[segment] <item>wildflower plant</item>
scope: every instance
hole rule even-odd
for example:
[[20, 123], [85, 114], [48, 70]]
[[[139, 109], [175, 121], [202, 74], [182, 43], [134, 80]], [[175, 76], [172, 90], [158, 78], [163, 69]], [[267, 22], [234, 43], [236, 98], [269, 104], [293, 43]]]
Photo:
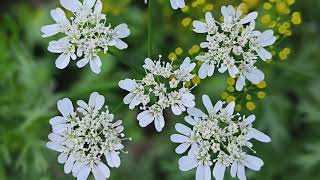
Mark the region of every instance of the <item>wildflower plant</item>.
[[232, 5], [227, 6], [222, 6], [221, 12], [225, 20], [221, 23], [215, 20], [210, 12], [207, 12], [205, 16], [205, 22], [197, 21], [193, 21], [194, 32], [207, 34], [206, 41], [200, 44], [201, 48], [207, 49], [204, 55], [200, 55], [196, 57], [197, 60], [203, 63], [199, 70], [199, 77], [202, 79], [213, 76], [216, 67], [221, 74], [228, 70], [229, 75], [234, 78], [238, 76], [236, 87], [237, 91], [241, 91], [245, 85], [245, 80], [247, 79], [252, 83], [257, 84], [264, 79], [264, 75], [262, 71], [257, 68], [255, 64], [259, 58], [263, 60], [271, 59], [273, 55], [264, 48], [271, 45], [277, 40], [273, 35], [273, 31], [269, 30], [262, 32], [255, 30], [255, 20], [258, 16], [258, 12], [252, 12], [242, 18], [241, 4], [236, 10]]
[[202, 100], [207, 112], [205, 113], [199, 109], [192, 107], [187, 110], [188, 114], [185, 118], [185, 120], [191, 127], [185, 125], [178, 122], [175, 127], [180, 134], [175, 134], [171, 135], [171, 141], [181, 144], [174, 150], [179, 154], [183, 154], [188, 150], [187, 154], [179, 159], [179, 169], [182, 171], [188, 171], [196, 167], [196, 180], [210, 180], [212, 175], [217, 180], [223, 180], [226, 169], [230, 168], [231, 177], [237, 177], [241, 180], [246, 180], [245, 167], [246, 167], [255, 171], [259, 171], [263, 165], [263, 161], [259, 158], [248, 153], [251, 152], [256, 153], [253, 149], [252, 139], [255, 139], [261, 142], [267, 143], [271, 141], [270, 137], [261, 132], [253, 127], [252, 124], [255, 119], [254, 115], [247, 116], [234, 113], [235, 102], [231, 102], [224, 107], [225, 102], [218, 101], [214, 106], [207, 95], [203, 95]]
[[79, 69], [85, 66], [89, 63], [92, 71], [97, 74], [100, 73], [102, 64], [101, 60], [99, 56], [99, 52], [108, 53], [109, 47], [113, 46], [119, 49], [125, 49], [129, 46], [121, 39], [128, 37], [130, 33], [128, 26], [124, 23], [112, 28], [108, 22], [105, 14], [102, 14], [102, 4], [101, 0], [83, 0], [83, 3], [77, 0], [60, 0], [61, 5], [67, 10], [71, 12], [75, 16], [68, 18], [63, 9], [59, 8], [51, 10], [51, 17], [55, 20], [55, 24], [43, 26], [40, 30], [44, 33], [42, 37], [49, 37], [61, 33], [65, 35], [65, 37], [50, 42], [48, 48], [49, 52], [60, 54], [55, 63], [57, 68], [62, 69], [66, 68], [70, 62], [70, 60], [77, 60], [76, 64]]
[[64, 165], [64, 171], [67, 175], [72, 172], [73, 176], [83, 180], [87, 179], [91, 171], [96, 179], [107, 179], [110, 175], [110, 168], [119, 168], [121, 161], [119, 155], [123, 151], [124, 146], [122, 141], [131, 138], [124, 138], [122, 120], [114, 121], [114, 115], [110, 113], [108, 108], [106, 105], [104, 110], [102, 110], [106, 98], [94, 91], [91, 95], [88, 103], [82, 100], [77, 101], [78, 108], [74, 108], [72, 102], [67, 98], [57, 101], [57, 107], [62, 116], [57, 116], [49, 120], [52, 127], [52, 133], [50, 133], [48, 137], [50, 141], [47, 143], [47, 147], [60, 153], [58, 157], [58, 162]]
[[191, 62], [190, 58], [186, 57], [178, 69], [173, 69], [172, 63], [161, 61], [161, 55], [159, 60], [153, 60], [149, 58], [146, 58], [143, 67], [146, 73], [145, 77], [141, 80], [129, 79], [121, 80], [119, 83], [119, 87], [129, 92], [129, 94], [124, 97], [123, 102], [129, 105], [129, 109], [133, 109], [138, 105], [142, 111], [142, 112], [138, 114], [137, 119], [141, 127], [145, 127], [154, 122], [155, 127], [158, 132], [161, 132], [166, 123], [162, 112], [167, 108], [171, 108], [172, 112], [176, 115], [180, 115], [189, 107], [193, 107], [195, 104], [195, 97], [191, 92], [191, 88], [189, 88], [185, 85], [195, 76], [190, 72], [195, 68], [196, 64]]
[[[170, 0], [171, 7], [175, 10], [179, 9], [180, 8], [184, 8], [185, 6], [185, 1], [183, 0]], [[145, 3], [149, 2], [147, 1], [149, 0], [144, 0]]]

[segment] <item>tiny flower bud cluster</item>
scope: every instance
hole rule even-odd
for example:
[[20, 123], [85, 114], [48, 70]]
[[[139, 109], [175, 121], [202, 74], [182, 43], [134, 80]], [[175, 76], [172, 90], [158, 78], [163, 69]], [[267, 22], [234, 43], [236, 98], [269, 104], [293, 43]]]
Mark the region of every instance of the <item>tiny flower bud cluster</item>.
[[74, 17], [67, 18], [65, 12], [60, 8], [58, 8], [51, 10], [51, 16], [56, 22], [55, 24], [42, 26], [43, 37], [49, 37], [59, 33], [67, 35], [57, 41], [50, 41], [48, 49], [50, 52], [62, 54], [56, 59], [56, 68], [63, 69], [67, 67], [71, 59], [75, 60], [81, 58], [77, 63], [77, 67], [81, 68], [89, 63], [92, 71], [98, 74], [101, 70], [102, 63], [98, 54], [102, 50], [105, 54], [108, 50], [109, 46], [114, 46], [119, 49], [124, 49], [128, 47], [128, 45], [120, 39], [129, 36], [130, 32], [126, 24], [121, 24], [113, 29], [110, 24], [106, 20], [106, 15], [102, 13], [102, 4], [101, 0], [83, 0], [83, 4], [77, 0], [60, 0], [62, 6], [73, 13]]
[[273, 30], [268, 30], [262, 33], [256, 30], [255, 29], [255, 20], [258, 16], [258, 12], [252, 12], [242, 18], [241, 4], [236, 11], [231, 5], [227, 7], [223, 6], [221, 10], [225, 21], [221, 23], [215, 20], [210, 12], [207, 12], [205, 16], [205, 22], [197, 21], [193, 21], [194, 31], [198, 33], [207, 33], [206, 41], [200, 44], [201, 48], [208, 49], [205, 53], [196, 57], [197, 60], [203, 63], [199, 70], [199, 77], [203, 79], [209, 76], [210, 78], [214, 73], [216, 67], [221, 74], [228, 70], [230, 76], [234, 78], [238, 75], [238, 79], [236, 88], [238, 91], [242, 90], [245, 83], [245, 79], [247, 79], [253, 83], [257, 84], [264, 79], [264, 74], [255, 65], [259, 56], [263, 60], [271, 59], [272, 57], [271, 53], [264, 48], [275, 43], [276, 39], [273, 34]]
[[[104, 97], [95, 92], [91, 94], [88, 104], [81, 100], [76, 103], [79, 105], [75, 112], [71, 101], [67, 98], [58, 101], [57, 105], [59, 110], [63, 116], [57, 116], [51, 119], [50, 122], [53, 132], [48, 136], [51, 141], [47, 143], [47, 147], [61, 153], [58, 158], [58, 163], [65, 163], [64, 170], [66, 174], [72, 172], [73, 175], [79, 179], [87, 179], [91, 171], [96, 179], [107, 179], [110, 175], [110, 171], [109, 167], [119, 167], [121, 162], [119, 155], [123, 148], [122, 140], [125, 140], [123, 132], [124, 128], [121, 120], [114, 121], [114, 115], [110, 113], [108, 107], [103, 111], [102, 110], [105, 101]], [[108, 162], [105, 165], [104, 161]]]
[[252, 123], [255, 119], [254, 115], [247, 116], [242, 116], [239, 114], [234, 114], [234, 102], [229, 103], [226, 107], [223, 107], [223, 102], [219, 101], [213, 106], [210, 99], [207, 95], [203, 95], [203, 103], [207, 110], [207, 114], [196, 108], [188, 108], [187, 112], [190, 115], [184, 118], [192, 127], [192, 129], [180, 123], [176, 124], [176, 129], [180, 134], [174, 134], [171, 136], [171, 140], [176, 143], [181, 143], [176, 149], [177, 154], [182, 154], [190, 148], [188, 155], [182, 157], [179, 161], [179, 166], [182, 171], [187, 171], [197, 167], [197, 173], [196, 177], [208, 177], [206, 179], [211, 179], [211, 168], [213, 165], [213, 175], [216, 180], [221, 180], [223, 179], [226, 168], [231, 167], [231, 174], [234, 178], [236, 176], [241, 180], [245, 179], [244, 166], [256, 171], [259, 171], [264, 162], [259, 158], [248, 154], [246, 148], [256, 153], [252, 148], [251, 138], [263, 142], [269, 142], [271, 141], [269, 137], [263, 133], [252, 127]]
[[135, 80], [129, 79], [121, 80], [119, 83], [120, 88], [130, 92], [129, 94], [124, 97], [124, 103], [129, 105], [130, 110], [135, 108], [135, 107], [140, 105], [140, 109], [143, 111], [137, 117], [140, 126], [145, 127], [154, 121], [156, 131], [161, 132], [165, 124], [163, 114], [163, 110], [170, 107], [175, 115], [180, 115], [189, 107], [193, 107], [195, 104], [195, 96], [190, 92], [191, 88], [186, 87], [185, 83], [190, 81], [194, 76], [191, 72], [197, 64], [190, 62], [190, 58], [187, 57], [178, 69], [174, 70], [171, 63], [162, 61], [160, 60], [154, 61], [149, 58], [145, 59], [145, 63], [143, 66], [146, 72], [146, 76], [141, 80]]

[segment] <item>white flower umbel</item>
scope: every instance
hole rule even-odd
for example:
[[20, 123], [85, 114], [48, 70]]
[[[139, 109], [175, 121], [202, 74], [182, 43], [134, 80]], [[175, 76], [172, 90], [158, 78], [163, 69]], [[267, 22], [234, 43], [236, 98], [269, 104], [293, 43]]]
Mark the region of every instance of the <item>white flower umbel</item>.
[[[180, 8], [184, 8], [185, 6], [185, 1], [183, 0], [170, 0], [171, 7], [175, 10], [179, 9]], [[149, 0], [144, 0], [145, 3], [149, 2], [147, 1]]]
[[190, 72], [195, 68], [196, 64], [191, 62], [190, 58], [186, 57], [178, 69], [173, 70], [172, 64], [168, 62], [164, 62], [160, 60], [154, 61], [149, 58], [145, 59], [145, 63], [143, 66], [146, 72], [146, 76], [141, 80], [129, 79], [121, 80], [119, 83], [119, 87], [129, 92], [130, 93], [123, 98], [124, 103], [129, 105], [129, 109], [133, 109], [139, 105], [142, 112], [138, 114], [137, 119], [141, 127], [145, 127], [154, 122], [155, 128], [160, 133], [165, 125], [165, 120], [163, 116], [163, 110], [171, 107], [172, 111], [175, 115], [179, 115], [189, 107], [193, 107], [195, 104], [195, 96], [190, 92], [192, 88], [186, 87], [185, 83], [190, 81], [195, 76]]
[[224, 22], [219, 22], [215, 20], [210, 12], [205, 13], [205, 23], [197, 20], [193, 22], [194, 32], [207, 34], [206, 41], [200, 44], [201, 48], [208, 50], [205, 53], [196, 57], [197, 60], [203, 62], [199, 70], [199, 77], [202, 79], [213, 76], [216, 68], [221, 73], [228, 71], [229, 75], [234, 78], [238, 77], [238, 81], [236, 88], [239, 92], [242, 90], [245, 84], [245, 79], [248, 79], [252, 83], [257, 84], [264, 79], [264, 74], [254, 65], [259, 57], [263, 60], [271, 59], [272, 57], [271, 53], [264, 48], [275, 43], [276, 39], [273, 34], [273, 30], [268, 30], [262, 33], [256, 30], [255, 29], [255, 20], [258, 16], [258, 12], [252, 12], [242, 18], [241, 4], [236, 10], [230, 4], [228, 7], [224, 6], [220, 9], [224, 18]]
[[79, 69], [90, 63], [91, 70], [95, 73], [100, 73], [102, 64], [101, 60], [98, 54], [100, 51], [107, 52], [109, 47], [113, 46], [119, 49], [124, 49], [129, 46], [121, 39], [128, 37], [130, 33], [127, 24], [121, 24], [114, 28], [107, 22], [106, 15], [102, 13], [102, 4], [101, 0], [83, 0], [83, 3], [77, 0], [60, 0], [61, 5], [67, 10], [72, 12], [73, 16], [69, 18], [61, 8], [58, 8], [51, 10], [51, 15], [56, 23], [51, 25], [42, 26], [43, 37], [49, 37], [61, 33], [65, 35], [62, 39], [55, 41], [50, 41], [48, 49], [51, 52], [60, 54], [55, 63], [57, 68], [62, 69], [66, 68], [70, 62], [71, 59], [78, 60], [76, 64]]
[[219, 101], [214, 105], [212, 104], [210, 99], [207, 95], [203, 95], [202, 100], [207, 112], [205, 113], [199, 109], [192, 107], [187, 110], [189, 115], [185, 117], [186, 122], [193, 128], [191, 128], [178, 122], [175, 127], [180, 134], [175, 134], [171, 135], [171, 141], [180, 144], [175, 151], [179, 154], [183, 154], [189, 149], [188, 154], [180, 158], [179, 163], [179, 167], [181, 171], [188, 171], [197, 167], [195, 180], [211, 180], [212, 175], [217, 180], [223, 180], [226, 168], [230, 168], [232, 178], [237, 176], [240, 180], [246, 180], [245, 167], [258, 172], [263, 165], [263, 161], [259, 158], [248, 154], [249, 151], [256, 153], [253, 149], [253, 144], [249, 141], [253, 139], [266, 143], [271, 141], [270, 137], [252, 127], [252, 124], [255, 119], [255, 115], [246, 116], [238, 114], [234, 114], [234, 109], [235, 103], [231, 102], [224, 107], [224, 102]]
[[76, 101], [79, 106], [75, 111], [71, 101], [67, 98], [58, 101], [57, 106], [62, 116], [57, 116], [51, 119], [50, 122], [53, 131], [48, 137], [50, 142], [47, 143], [47, 147], [60, 153], [61, 153], [58, 157], [58, 162], [64, 165], [64, 170], [66, 174], [70, 173], [79, 180], [83, 180], [87, 179], [91, 171], [96, 180], [100, 180], [107, 179], [110, 175], [110, 168], [115, 168], [119, 167], [121, 162], [119, 156], [120, 152], [123, 152], [124, 146], [121, 141], [131, 138], [124, 138], [122, 122], [121, 120], [114, 121], [114, 115], [110, 113], [107, 106], [105, 106], [105, 110], [102, 110], [105, 101], [104, 97], [96, 92], [91, 94], [88, 104], [82, 100]]

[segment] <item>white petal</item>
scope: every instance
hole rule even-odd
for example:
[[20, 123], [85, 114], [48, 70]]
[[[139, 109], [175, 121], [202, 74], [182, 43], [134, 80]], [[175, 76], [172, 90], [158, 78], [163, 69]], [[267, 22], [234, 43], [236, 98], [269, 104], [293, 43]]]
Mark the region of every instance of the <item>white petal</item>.
[[102, 4], [101, 0], [97, 0], [96, 4], [94, 8], [94, 13], [99, 14], [102, 12]]
[[117, 167], [115, 168], [119, 167], [121, 162], [120, 159], [119, 155], [114, 151], [110, 151], [112, 152], [107, 152], [106, 154], [106, 158], [107, 162], [110, 167]]
[[61, 5], [68, 10], [72, 12], [76, 12], [81, 9], [82, 6], [80, 2], [78, 1], [80, 0], [60, 0]]
[[101, 72], [101, 68], [102, 64], [100, 58], [97, 56], [95, 57], [89, 61], [90, 63], [91, 70], [95, 73], [98, 74]]
[[255, 120], [256, 116], [255, 118], [255, 115], [251, 115], [247, 117], [244, 121], [245, 125], [247, 125], [252, 124]]
[[139, 125], [142, 127], [146, 127], [147, 126], [151, 123], [152, 123], [154, 119], [153, 114], [148, 111], [144, 111], [144, 112], [139, 113], [137, 117], [138, 121], [139, 121]]
[[130, 35], [130, 31], [127, 24], [123, 23], [124, 24], [121, 24], [115, 27], [115, 29], [114, 29], [117, 34], [117, 37], [120, 38], [125, 38], [129, 36]]
[[88, 9], [94, 8], [93, 7], [94, 5], [96, 0], [84, 0], [83, 2], [83, 6]]
[[155, 120], [154, 121], [155, 127], [158, 132], [161, 132], [165, 124], [164, 117], [162, 116], [158, 117], [155, 117]]
[[83, 67], [89, 63], [89, 59], [88, 58], [84, 58], [78, 61], [77, 62], [76, 64], [78, 68], [82, 68]]
[[58, 157], [58, 163], [62, 164], [66, 162], [68, 158], [68, 154], [66, 153], [61, 153]]
[[105, 178], [109, 178], [110, 176], [110, 170], [104, 163], [100, 162], [97, 164], [97, 165], [101, 172]]
[[95, 179], [96, 180], [106, 180], [106, 177], [105, 179], [102, 173], [99, 168], [95, 165], [93, 165], [92, 172]]
[[203, 95], [202, 98], [203, 103], [206, 108], [208, 113], [213, 112], [213, 108], [214, 109], [211, 101], [208, 95]]
[[64, 172], [67, 174], [69, 174], [72, 170], [75, 160], [75, 158], [71, 155], [70, 155], [67, 160], [64, 166]]
[[61, 8], [57, 8], [52, 10], [51, 11], [51, 15], [54, 20], [58, 23], [60, 24], [64, 24], [69, 23], [69, 22], [64, 12]]
[[90, 165], [86, 165], [82, 168], [81, 169], [77, 175], [77, 180], [86, 180], [88, 177], [90, 173], [91, 169], [89, 166]]
[[244, 165], [249, 168], [255, 171], [259, 171], [263, 165], [264, 163], [260, 158], [250, 155], [246, 155], [244, 161]]
[[177, 147], [175, 150], [176, 153], [179, 154], [183, 154], [185, 151], [186, 153], [186, 151], [190, 146], [192, 144], [188, 143], [183, 143], [178, 146]]
[[226, 107], [225, 109], [228, 115], [232, 115], [234, 111], [235, 103], [236, 102], [230, 102]]
[[238, 69], [235, 65], [233, 65], [229, 68], [228, 69], [229, 75], [233, 78], [235, 78], [236, 74], [238, 74], [239, 70]]
[[206, 114], [205, 114], [200, 110], [196, 108], [192, 107], [191, 107], [187, 109], [188, 114], [195, 117], [206, 117]]
[[67, 67], [70, 61], [70, 57], [71, 58], [69, 54], [63, 53], [56, 59], [55, 64], [58, 69], [63, 69]]
[[237, 161], [234, 161], [231, 166], [230, 172], [232, 177], [236, 177], [238, 166], [238, 165]]
[[63, 141], [66, 139], [64, 138], [58, 134], [54, 133], [50, 133], [48, 136], [49, 140], [53, 141], [54, 142], [58, 142], [58, 143]]
[[244, 170], [244, 165], [240, 164], [238, 164], [237, 177], [241, 180], [246, 180], [245, 169]]
[[213, 170], [213, 175], [215, 178], [215, 180], [223, 180], [225, 172], [226, 167], [219, 162], [217, 162], [214, 167]]
[[182, 110], [180, 109], [178, 105], [172, 105], [171, 107], [173, 114], [177, 115], [181, 115], [182, 114]]
[[197, 167], [196, 174], [196, 180], [211, 180], [211, 171], [209, 166], [205, 165], [200, 165]]
[[222, 109], [223, 103], [222, 101], [218, 101], [213, 108], [213, 112], [216, 113]]
[[252, 12], [250, 13], [246, 16], [240, 21], [241, 24], [245, 24], [255, 20], [258, 16], [258, 13], [256, 12]]
[[207, 77], [208, 75], [208, 69], [209, 67], [207, 63], [203, 63], [200, 68], [198, 74], [200, 79], [203, 79]]
[[198, 163], [196, 159], [197, 158], [195, 158], [191, 156], [184, 156], [180, 158], [179, 161], [179, 169], [182, 171], [188, 171], [196, 167], [197, 167], [197, 163]]
[[175, 143], [183, 143], [188, 141], [189, 139], [189, 138], [183, 135], [179, 134], [174, 134], [170, 136], [171, 141]]
[[272, 58], [272, 54], [265, 49], [261, 47], [262, 48], [258, 48], [256, 51], [261, 59], [263, 60], [267, 60]]
[[120, 88], [128, 91], [132, 91], [136, 86], [137, 84], [134, 80], [128, 79], [123, 80], [119, 81], [119, 82], [118, 84]]
[[58, 152], [63, 152], [65, 149], [65, 147], [55, 142], [49, 142], [46, 144], [47, 148], [48, 148]]
[[207, 27], [206, 23], [196, 20], [194, 21], [193, 22], [193, 27], [194, 27], [193, 31], [197, 33], [206, 33], [207, 31]]
[[115, 47], [121, 50], [124, 49], [128, 48], [128, 45], [123, 41], [119, 39], [116, 41]]
[[180, 133], [187, 136], [190, 136], [192, 130], [188, 127], [180, 123], [178, 123], [175, 125], [175, 129]]
[[250, 138], [250, 137], [255, 139], [261, 142], [262, 142], [266, 143], [271, 142], [271, 138], [262, 132], [254, 128], [250, 128], [249, 132], [248, 133], [248, 138]]
[[74, 111], [72, 103], [70, 99], [66, 98], [63, 99], [58, 101], [57, 103], [57, 107], [60, 112], [63, 116], [64, 117], [70, 117], [70, 116]]
[[130, 104], [135, 97], [136, 95], [132, 93], [129, 93], [129, 94], [125, 96], [123, 100], [124, 104]]
[[184, 119], [186, 122], [193, 126], [196, 124], [195, 118], [194, 120], [191, 116], [186, 116]]
[[56, 117], [50, 119], [49, 123], [52, 125], [54, 125], [66, 123], [65, 119], [64, 118], [60, 116], [56, 116]]
[[42, 35], [42, 37], [49, 37], [54, 35], [60, 32], [60, 29], [58, 24], [51, 24], [53, 25], [48, 25], [44, 26], [41, 28], [41, 32], [45, 34]]
[[237, 91], [241, 91], [243, 88], [245, 84], [245, 77], [242, 75], [241, 74], [237, 80], [236, 85], [236, 89]]

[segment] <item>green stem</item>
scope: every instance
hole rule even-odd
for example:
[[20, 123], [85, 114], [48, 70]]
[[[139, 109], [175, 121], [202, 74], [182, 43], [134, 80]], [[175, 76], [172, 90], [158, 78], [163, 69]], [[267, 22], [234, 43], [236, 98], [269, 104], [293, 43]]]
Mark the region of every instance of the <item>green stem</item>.
[[148, 3], [148, 57], [151, 58], [152, 48], [152, 0], [149, 0]]

